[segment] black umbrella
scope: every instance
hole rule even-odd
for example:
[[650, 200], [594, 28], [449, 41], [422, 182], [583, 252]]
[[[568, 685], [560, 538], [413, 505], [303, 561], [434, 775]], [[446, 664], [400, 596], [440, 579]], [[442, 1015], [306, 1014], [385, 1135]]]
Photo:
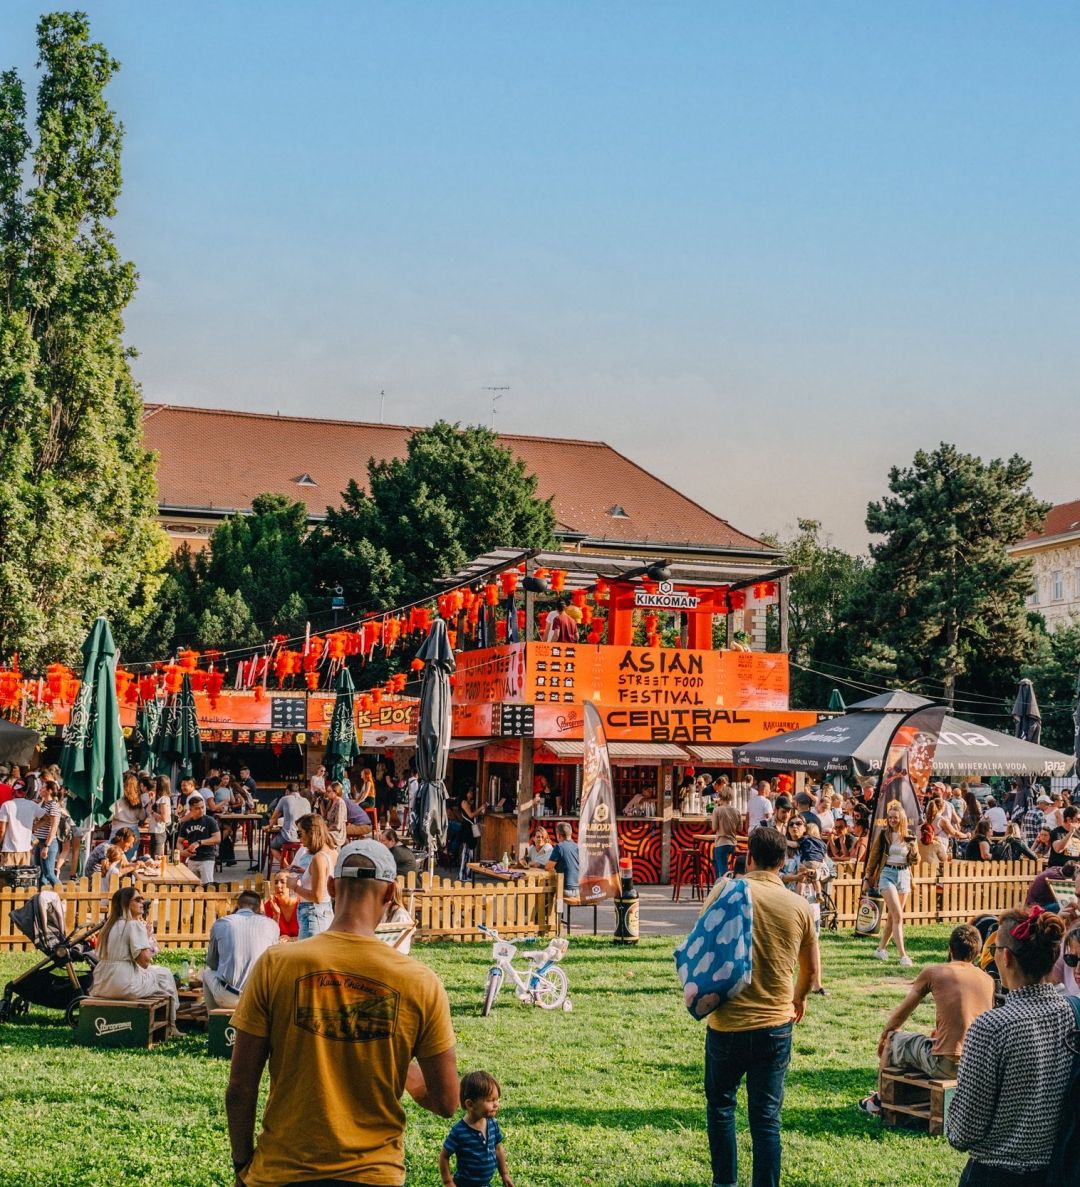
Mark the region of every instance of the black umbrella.
[[192, 757], [202, 754], [201, 735], [189, 675], [185, 672], [181, 689], [162, 711], [154, 749], [157, 773], [174, 775], [178, 779], [190, 776], [193, 772]]
[[323, 759], [330, 781], [340, 781], [344, 779], [346, 770], [355, 760], [360, 752], [357, 740], [354, 701], [355, 686], [348, 668], [343, 666], [335, 679], [336, 698]]
[[1074, 712], [1074, 755], [1079, 765], [1080, 763], [1080, 674], [1078, 674], [1077, 682], [1076, 705]]
[[[1035, 744], [1040, 743], [1042, 726], [1041, 712], [1038, 705], [1032, 681], [1028, 677], [1020, 680], [1012, 711], [1012, 716], [1015, 723], [1015, 736]], [[1031, 779], [1026, 776], [1021, 779], [1015, 802], [1011, 807], [1014, 812], [1026, 811], [1030, 805], [1032, 786]]]
[[29, 764], [40, 743], [40, 736], [36, 731], [19, 726], [0, 718], [0, 761], [25, 766]]
[[416, 656], [425, 663], [422, 678], [416, 752], [416, 765], [419, 782], [415, 808], [414, 835], [417, 844], [427, 847], [433, 860], [437, 848], [445, 844], [447, 833], [447, 793], [445, 782], [449, 744], [451, 735], [451, 692], [449, 678], [457, 665], [450, 646], [444, 621], [437, 618]]

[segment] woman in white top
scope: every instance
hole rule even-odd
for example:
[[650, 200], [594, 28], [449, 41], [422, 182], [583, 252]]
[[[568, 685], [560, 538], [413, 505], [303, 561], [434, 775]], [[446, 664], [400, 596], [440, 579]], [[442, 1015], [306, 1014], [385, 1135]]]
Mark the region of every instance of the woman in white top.
[[549, 834], [543, 826], [538, 826], [526, 851], [526, 864], [531, 867], [545, 868], [553, 849]]
[[150, 857], [159, 858], [165, 854], [168, 828], [172, 820], [172, 806], [171, 783], [167, 776], [158, 776], [156, 783], [154, 797], [147, 814], [148, 826], [150, 834]]
[[168, 969], [152, 965], [154, 948], [143, 916], [144, 902], [142, 894], [134, 887], [126, 887], [112, 894], [108, 919], [98, 944], [98, 962], [93, 975], [92, 992], [95, 997], [120, 1000], [141, 1000], [161, 996], [170, 998], [169, 1017], [171, 1033], [176, 1033], [175, 1024], [178, 996], [174, 977]]
[[918, 860], [918, 850], [900, 801], [892, 800], [887, 804], [886, 823], [874, 838], [867, 863], [864, 887], [876, 881], [885, 903], [885, 920], [879, 946], [873, 955], [880, 960], [888, 960], [887, 947], [891, 938], [895, 942], [901, 967], [911, 967], [913, 962], [906, 952], [904, 936], [903, 913], [912, 887], [910, 867]]
[[301, 874], [291, 873], [289, 884], [301, 900], [297, 910], [299, 925], [298, 938], [302, 940], [321, 933], [329, 927], [333, 917], [333, 910], [329, 889], [329, 885], [337, 853], [332, 844], [326, 822], [319, 816], [308, 814], [297, 820], [298, 837], [310, 858]]
[[133, 860], [138, 852], [140, 826], [145, 818], [146, 814], [141, 802], [138, 780], [134, 774], [129, 773], [124, 776], [122, 797], [113, 804], [109, 828], [110, 838], [121, 828], [130, 826], [136, 837], [128, 851], [129, 860]]

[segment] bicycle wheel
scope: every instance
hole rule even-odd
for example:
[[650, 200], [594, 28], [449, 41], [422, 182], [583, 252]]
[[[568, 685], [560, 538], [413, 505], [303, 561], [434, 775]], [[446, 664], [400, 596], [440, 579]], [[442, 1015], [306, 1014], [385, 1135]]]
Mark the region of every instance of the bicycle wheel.
[[561, 1007], [567, 996], [568, 982], [565, 972], [557, 966], [553, 966], [544, 973], [539, 975], [533, 989], [534, 999], [537, 1005], [544, 1009], [551, 1010]]
[[501, 985], [502, 975], [501, 971], [494, 969], [490, 971], [486, 987], [484, 1000], [482, 1007], [482, 1016], [487, 1017], [490, 1013], [495, 999]]

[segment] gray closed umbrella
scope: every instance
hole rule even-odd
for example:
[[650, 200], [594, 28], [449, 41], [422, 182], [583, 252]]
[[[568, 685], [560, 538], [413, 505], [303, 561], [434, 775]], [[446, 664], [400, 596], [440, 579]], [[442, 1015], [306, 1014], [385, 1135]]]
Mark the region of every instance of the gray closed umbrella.
[[[1032, 681], [1028, 677], [1020, 680], [1012, 711], [1015, 724], [1014, 736], [1038, 745], [1041, 738], [1042, 722], [1041, 715]], [[1026, 811], [1030, 805], [1032, 790], [1032, 780], [1026, 776], [1021, 779], [1015, 803], [1012, 807], [1014, 812]]]
[[1079, 765], [1080, 763], [1080, 674], [1078, 674], [1077, 682], [1076, 705], [1074, 712], [1074, 755]]
[[36, 731], [19, 726], [0, 718], [0, 762], [13, 763], [23, 766], [29, 765], [40, 743], [40, 736]]
[[417, 655], [424, 663], [421, 688], [415, 760], [419, 783], [415, 809], [414, 836], [418, 846], [426, 846], [433, 860], [437, 848], [445, 844], [447, 835], [447, 793], [445, 782], [451, 727], [451, 692], [449, 678], [456, 668], [456, 662], [448, 639], [445, 622], [441, 618], [435, 620]]

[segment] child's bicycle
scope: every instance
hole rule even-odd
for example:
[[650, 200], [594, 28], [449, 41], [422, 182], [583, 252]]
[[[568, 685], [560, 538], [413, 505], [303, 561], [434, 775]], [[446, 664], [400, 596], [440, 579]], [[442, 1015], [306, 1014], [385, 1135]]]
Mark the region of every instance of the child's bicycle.
[[493, 938], [493, 964], [489, 971], [482, 1010], [483, 1017], [489, 1015], [506, 973], [512, 978], [517, 998], [548, 1010], [560, 1008], [568, 1012], [572, 1010], [572, 1002], [567, 998], [568, 982], [565, 972], [557, 966], [568, 950], [568, 940], [561, 938], [552, 939], [544, 950], [525, 953], [525, 959], [531, 966], [524, 975], [512, 966], [517, 950], [516, 944], [501, 939], [497, 931], [478, 925], [480, 930]]

